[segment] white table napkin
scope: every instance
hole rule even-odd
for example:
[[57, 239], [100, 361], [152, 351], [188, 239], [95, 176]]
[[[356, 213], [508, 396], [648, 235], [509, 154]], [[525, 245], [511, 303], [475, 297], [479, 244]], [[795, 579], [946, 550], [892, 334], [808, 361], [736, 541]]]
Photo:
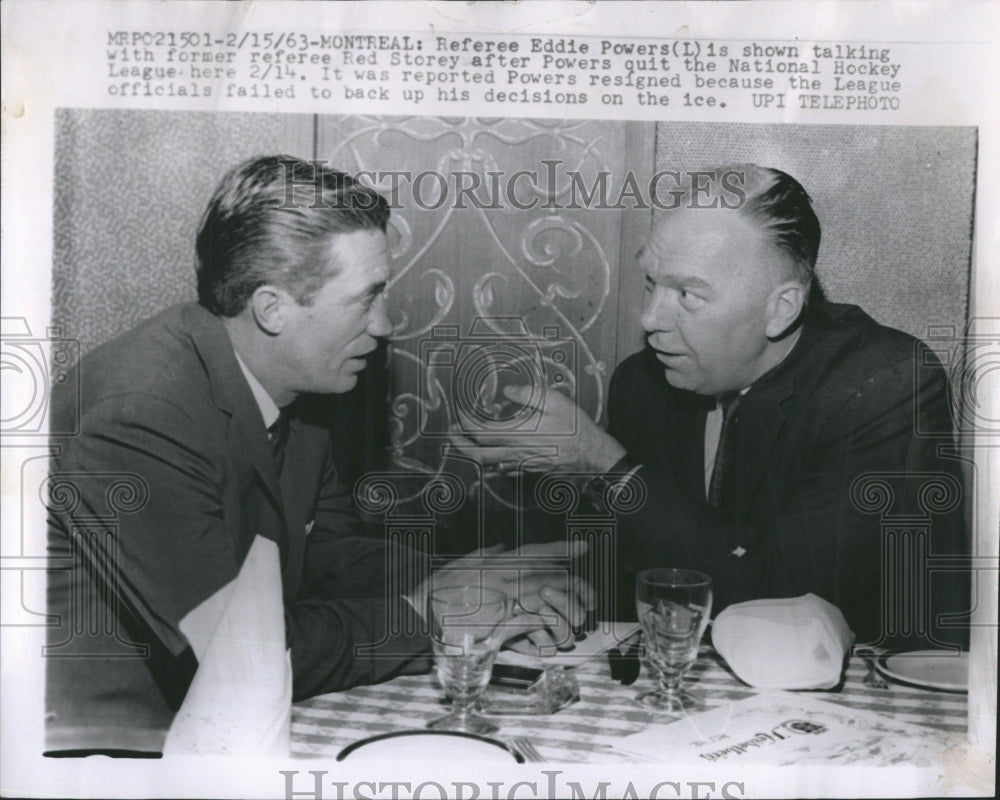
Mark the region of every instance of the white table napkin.
[[257, 536], [236, 578], [187, 615], [180, 625], [200, 663], [184, 701], [171, 726], [164, 747], [164, 756], [173, 754], [287, 756], [289, 751], [292, 674], [289, 652], [286, 647], [279, 550], [275, 542]]

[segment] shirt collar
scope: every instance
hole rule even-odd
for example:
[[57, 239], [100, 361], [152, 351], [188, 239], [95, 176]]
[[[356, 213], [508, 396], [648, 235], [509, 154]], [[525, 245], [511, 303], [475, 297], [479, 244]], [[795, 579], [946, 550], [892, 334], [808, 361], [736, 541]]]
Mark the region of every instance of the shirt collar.
[[797, 333], [796, 341], [783, 356], [781, 360], [749, 386], [739, 390], [738, 394], [742, 397], [752, 388], [764, 386], [778, 378], [784, 371], [786, 367], [794, 363], [798, 358], [800, 354], [807, 346], [802, 344], [805, 337], [805, 322]]
[[280, 409], [240, 357], [234, 350], [234, 354], [239, 366], [245, 377], [260, 411], [266, 428], [270, 428], [278, 419], [280, 414]]
[[752, 388], [753, 384], [737, 391], [728, 392], [715, 397], [716, 404], [715, 408], [721, 411], [723, 404], [726, 400], [744, 396]]

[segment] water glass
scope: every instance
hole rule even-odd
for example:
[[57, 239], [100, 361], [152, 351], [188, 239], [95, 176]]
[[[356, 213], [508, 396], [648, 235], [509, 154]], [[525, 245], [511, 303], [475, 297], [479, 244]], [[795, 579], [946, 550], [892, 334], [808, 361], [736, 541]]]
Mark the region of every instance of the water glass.
[[643, 631], [647, 660], [658, 673], [658, 688], [640, 696], [640, 702], [653, 708], [674, 712], [699, 709], [705, 707], [702, 699], [680, 688], [683, 677], [696, 660], [701, 639], [709, 620], [712, 602], [712, 585], [710, 577], [702, 573], [685, 569], [659, 568], [640, 571], [636, 586], [636, 602], [638, 618]]
[[501, 641], [501, 627], [507, 615], [507, 598], [503, 592], [479, 587], [454, 587], [431, 591], [432, 636], [437, 676], [446, 693], [452, 700], [453, 711], [446, 716], [429, 722], [427, 728], [483, 734], [495, 732], [499, 726], [473, 712], [476, 702], [487, 686]]

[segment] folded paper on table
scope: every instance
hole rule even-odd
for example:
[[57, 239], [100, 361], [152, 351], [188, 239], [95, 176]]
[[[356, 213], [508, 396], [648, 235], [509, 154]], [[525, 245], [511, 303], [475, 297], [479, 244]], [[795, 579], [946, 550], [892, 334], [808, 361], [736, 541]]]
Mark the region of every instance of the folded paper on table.
[[638, 633], [640, 625], [636, 622], [623, 622], [611, 621], [597, 623], [595, 630], [588, 633], [582, 639], [562, 648], [546, 647], [539, 655], [531, 655], [508, 649], [503, 650], [498, 654], [497, 663], [534, 667], [556, 666], [569, 667], [577, 666], [614, 648], [623, 647], [626, 642]]
[[717, 616], [712, 625], [712, 644], [740, 679], [753, 687], [775, 689], [830, 689], [840, 682], [847, 653], [855, 638], [839, 608], [811, 593], [797, 598], [755, 600], [729, 606]]
[[964, 737], [897, 721], [893, 717], [868, 710], [846, 707], [808, 695], [785, 693], [765, 693], [721, 706], [666, 725], [657, 725], [618, 740], [615, 749], [653, 761], [685, 764], [716, 763], [773, 766], [823, 764], [878, 766], [902, 765], [924, 767], [939, 764], [945, 750], [963, 747]]

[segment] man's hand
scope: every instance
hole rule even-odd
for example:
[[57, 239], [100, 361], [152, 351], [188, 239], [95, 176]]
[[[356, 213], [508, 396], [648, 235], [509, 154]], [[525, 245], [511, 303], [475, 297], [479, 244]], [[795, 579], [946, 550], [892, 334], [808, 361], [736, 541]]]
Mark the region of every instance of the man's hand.
[[527, 634], [536, 645], [566, 645], [574, 641], [574, 631], [585, 624], [587, 612], [594, 607], [594, 591], [585, 580], [570, 576], [569, 561], [586, 553], [586, 542], [576, 542], [569, 546], [564, 542], [526, 545], [515, 550], [503, 551], [496, 547], [475, 551], [438, 570], [407, 599], [413, 607], [426, 616], [427, 603], [431, 590], [453, 587], [481, 587], [501, 590], [508, 598], [509, 617], [502, 627], [501, 639], [506, 640]]
[[[507, 386], [502, 393], [509, 401], [534, 409], [540, 416], [539, 424], [532, 430], [500, 435], [492, 432], [487, 436], [477, 436], [471, 423], [451, 429], [450, 440], [460, 452], [487, 467], [503, 472], [519, 469], [534, 471], [547, 471], [557, 467], [566, 470], [603, 474], [625, 455], [625, 449], [560, 392], [555, 390], [546, 392], [540, 404], [532, 405], [532, 393], [528, 386]], [[554, 435], [555, 430], [562, 432], [576, 428], [573, 435]]]

